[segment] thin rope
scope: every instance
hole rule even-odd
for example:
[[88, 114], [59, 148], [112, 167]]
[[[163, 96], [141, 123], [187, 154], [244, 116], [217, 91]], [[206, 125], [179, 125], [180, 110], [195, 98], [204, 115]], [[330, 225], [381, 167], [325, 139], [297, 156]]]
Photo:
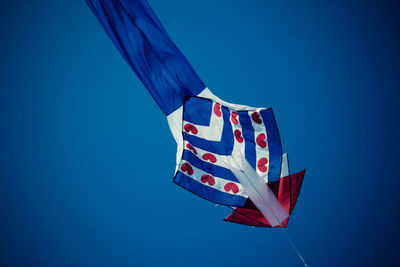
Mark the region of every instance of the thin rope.
[[284, 234], [286, 238], [295, 252], [296, 252], [297, 255], [304, 265], [305, 267], [309, 267], [309, 265], [307, 264], [297, 248], [287, 232], [284, 228], [280, 227], [281, 230]]
[[[279, 227], [280, 229], [283, 233], [291, 246], [297, 255], [300, 260], [301, 260], [305, 267], [309, 267], [309, 266], [305, 261], [303, 257], [297, 248], [287, 232], [284, 227]], [[265, 224], [254, 218], [249, 217], [246, 215], [239, 212], [241, 215], [246, 217], [261, 224]], [[235, 210], [235, 207], [230, 206], [226, 206], [232, 210]], [[253, 229], [257, 227], [253, 226], [252, 226]]]

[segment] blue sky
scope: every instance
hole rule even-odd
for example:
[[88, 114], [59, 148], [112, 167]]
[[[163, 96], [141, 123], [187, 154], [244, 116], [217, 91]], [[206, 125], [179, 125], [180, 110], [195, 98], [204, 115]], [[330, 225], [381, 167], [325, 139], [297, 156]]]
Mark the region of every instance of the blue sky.
[[[0, 3], [0, 158], [0, 265], [13, 266], [111, 266], [302, 266], [280, 230], [274, 229], [256, 229], [221, 221], [230, 211], [195, 196], [172, 183], [176, 146], [164, 116], [135, 75], [119, 54], [84, 1], [24, 1]], [[274, 110], [285, 152], [289, 153], [291, 171], [307, 170], [301, 193], [287, 230], [310, 266], [396, 266], [399, 247], [398, 189], [400, 185], [398, 166], [399, 137], [400, 43], [399, 4], [394, 1], [296, 1], [227, 0], [223, 1], [153, 0], [149, 2], [172, 38], [210, 89], [218, 96], [226, 101], [254, 106], [271, 106]]]

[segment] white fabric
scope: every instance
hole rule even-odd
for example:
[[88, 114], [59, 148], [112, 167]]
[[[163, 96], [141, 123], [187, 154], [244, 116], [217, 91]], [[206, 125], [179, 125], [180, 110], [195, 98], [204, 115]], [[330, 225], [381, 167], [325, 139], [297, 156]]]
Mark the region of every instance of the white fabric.
[[[227, 183], [231, 183], [235, 184], [238, 188], [238, 192], [225, 191], [225, 193], [242, 196], [242, 197], [247, 198], [248, 196], [244, 191], [243, 186], [240, 184], [236, 182], [230, 181], [223, 178], [215, 177], [217, 176], [212, 176], [213, 180], [214, 179], [215, 183], [214, 185], [210, 185], [207, 183], [203, 183], [201, 180], [202, 176], [206, 175], [210, 175], [210, 174], [206, 172], [191, 165], [191, 166], [193, 170], [193, 174], [190, 175], [190, 174], [180, 171], [186, 175], [190, 176], [192, 178], [202, 184], [213, 188], [223, 188]], [[180, 166], [188, 162], [184, 160], [182, 160]]]
[[288, 154], [286, 153], [285, 152], [282, 156], [282, 160], [281, 171], [280, 178], [282, 178], [288, 176], [289, 176], [289, 171]]
[[[216, 159], [216, 163], [213, 163], [214, 165], [223, 167], [229, 169], [232, 164], [232, 157], [229, 155], [221, 155], [214, 153], [213, 154]], [[208, 161], [203, 159], [203, 155], [211, 152], [209, 152], [200, 148], [193, 146], [192, 147], [196, 150], [197, 154], [193, 153], [193, 151], [188, 148], [186, 145], [190, 143], [188, 141], [184, 141], [184, 150], [188, 150], [201, 160], [204, 161]]]
[[[193, 132], [188, 132], [188, 134], [197, 136], [197, 137], [205, 139], [209, 141], [221, 141], [222, 134], [223, 130], [224, 122], [223, 116], [219, 117], [213, 112], [211, 112], [210, 124], [206, 126], [202, 125], [195, 125], [198, 131], [196, 134], [191, 133]], [[189, 124], [193, 125], [193, 124], [189, 122], [183, 121], [183, 125]], [[214, 101], [212, 101], [212, 104], [213, 108], [216, 103], [215, 101]]]
[[175, 175], [178, 170], [180, 161], [182, 157], [183, 151], [183, 143], [182, 128], [183, 108], [184, 107], [181, 107], [166, 117], [172, 134], [177, 144], [176, 162], [176, 166], [174, 174]]
[[238, 156], [242, 161], [237, 163], [239, 168], [232, 167], [231, 170], [237, 178], [252, 201], [255, 205], [261, 212], [268, 221], [270, 222], [271, 226], [276, 226], [281, 224], [289, 215], [289, 214], [283, 207], [269, 187], [266, 185], [262, 179], [247, 161], [244, 156], [240, 157]]
[[[265, 142], [266, 141], [267, 143], [268, 137], [264, 124], [258, 124], [253, 120], [251, 120], [252, 126], [254, 130], [254, 140], [256, 140], [258, 135], [263, 134], [266, 136]], [[260, 147], [257, 143], [256, 146], [256, 162], [258, 163], [261, 158], [264, 158], [269, 159], [269, 147], [267, 146], [264, 148]], [[256, 168], [256, 171], [258, 175], [262, 178], [264, 182], [268, 182], [268, 172], [269, 171], [263, 172]], [[249, 116], [250, 118], [253, 113], [253, 111], [248, 111]], [[269, 160], [266, 165], [267, 169], [268, 170], [269, 168]], [[262, 120], [261, 116], [260, 115], [260, 120]]]
[[[228, 165], [240, 183], [239, 188], [239, 195], [248, 195], [251, 200], [262, 213], [272, 226], [280, 225], [289, 215], [287, 211], [282, 206], [268, 186], [265, 183], [264, 179], [260, 177], [257, 173], [245, 158], [242, 147], [235, 145], [231, 156], [223, 158], [222, 162]], [[183, 122], [183, 107], [181, 107], [166, 117], [167, 118], [171, 131], [177, 143], [176, 167], [175, 174], [178, 170], [185, 146], [182, 134]], [[233, 109], [260, 111], [262, 108], [255, 108], [243, 105], [232, 104], [224, 101], [215, 96], [207, 87], [197, 96], [214, 100], [227, 107]], [[288, 172], [287, 155], [285, 154], [282, 159], [282, 164], [281, 177]], [[201, 175], [205, 175], [195, 168], [194, 172], [199, 173], [195, 176], [201, 179]], [[215, 183], [222, 183], [224, 179], [216, 178]], [[218, 119], [216, 122], [222, 124]]]
[[[182, 157], [184, 147], [182, 133], [183, 121], [182, 123], [183, 117], [183, 108], [182, 106], [166, 117], [172, 134], [177, 144], [176, 163], [175, 173], [177, 172], [179, 165], [180, 161]], [[258, 111], [264, 108], [257, 108], [244, 105], [233, 104], [222, 100], [216, 96], [206, 87], [206, 88], [196, 96], [213, 100], [219, 103], [232, 109], [249, 110], [254, 110]]]

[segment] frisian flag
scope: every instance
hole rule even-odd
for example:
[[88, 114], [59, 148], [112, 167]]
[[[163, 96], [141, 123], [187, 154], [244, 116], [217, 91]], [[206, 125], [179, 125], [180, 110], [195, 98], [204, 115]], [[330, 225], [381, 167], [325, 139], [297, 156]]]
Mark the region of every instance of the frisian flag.
[[258, 108], [228, 103], [218, 98], [208, 89], [195, 72], [187, 60], [172, 41], [146, 0], [85, 0], [117, 48], [150, 93], [167, 118], [172, 133], [177, 143], [176, 164], [174, 182], [180, 186], [203, 198], [213, 202], [230, 207], [234, 210], [224, 221], [263, 227], [286, 227], [289, 216], [293, 209], [299, 194], [305, 171], [289, 175], [287, 154], [282, 154], [281, 141], [272, 108]]

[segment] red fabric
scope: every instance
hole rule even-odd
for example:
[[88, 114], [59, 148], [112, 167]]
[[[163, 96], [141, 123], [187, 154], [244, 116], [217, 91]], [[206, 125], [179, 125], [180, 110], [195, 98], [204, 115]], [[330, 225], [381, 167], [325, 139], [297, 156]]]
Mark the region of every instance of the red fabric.
[[[297, 201], [305, 173], [305, 170], [299, 172], [282, 178], [278, 181], [267, 183], [270, 188], [284, 208], [291, 214]], [[268, 221], [249, 199], [248, 199], [243, 208], [236, 208], [231, 214], [224, 219], [226, 221], [248, 225], [262, 227], [271, 227], [271, 225]], [[288, 222], [289, 217], [280, 225], [274, 227], [286, 227]]]

